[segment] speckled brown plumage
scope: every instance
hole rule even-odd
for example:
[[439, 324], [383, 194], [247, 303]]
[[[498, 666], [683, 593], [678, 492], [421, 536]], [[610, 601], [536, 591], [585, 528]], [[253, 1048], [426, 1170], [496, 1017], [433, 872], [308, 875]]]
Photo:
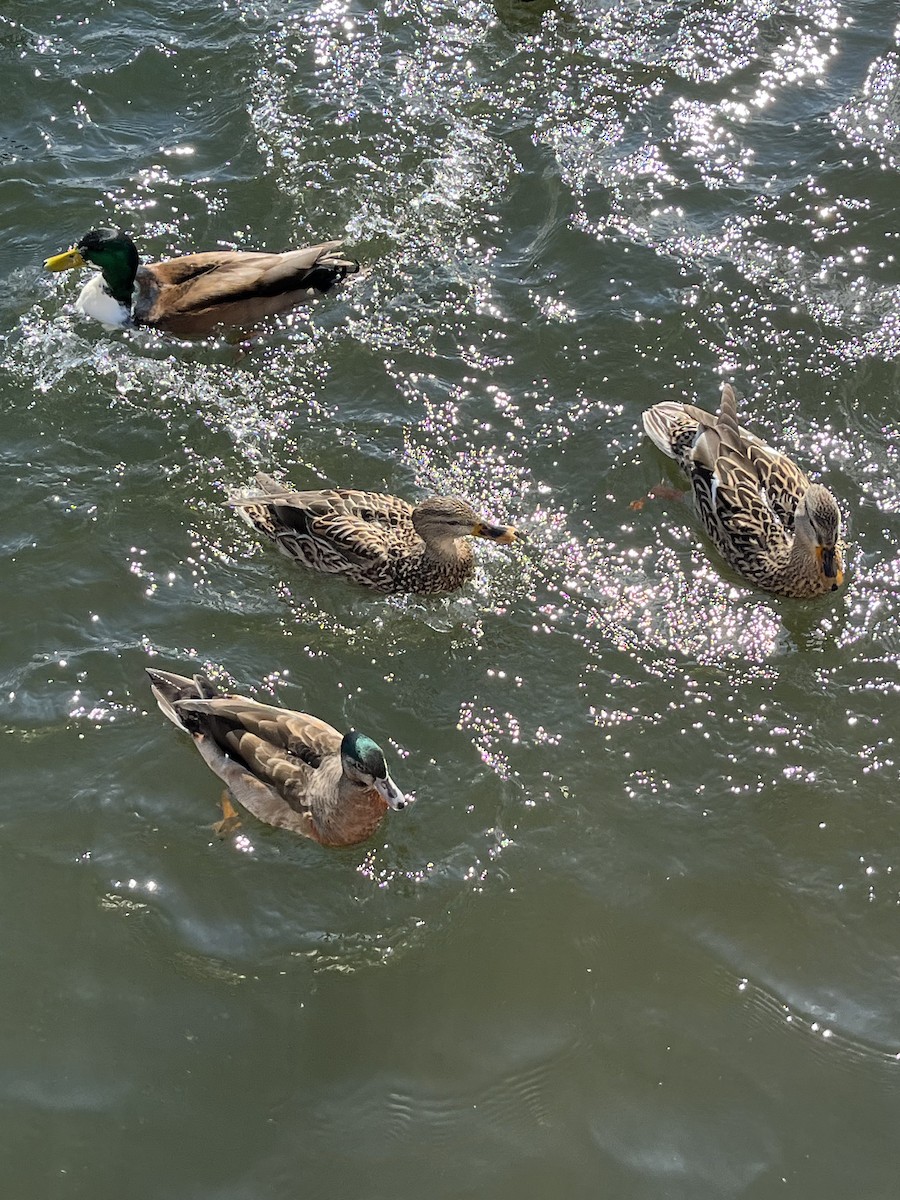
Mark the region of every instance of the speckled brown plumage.
[[475, 564], [468, 536], [484, 537], [500, 545], [524, 538], [514, 527], [486, 523], [465, 501], [449, 497], [432, 497], [414, 507], [396, 496], [345, 489], [331, 489], [303, 492], [292, 491], [265, 474], [256, 476], [260, 491], [250, 495], [235, 493], [229, 500], [246, 522], [292, 559], [318, 572], [342, 575], [365, 587], [386, 593], [442, 594], [458, 589], [471, 577]]
[[791, 598], [810, 598], [838, 588], [843, 580], [839, 510], [831, 493], [820, 484], [813, 484], [793, 461], [738, 425], [735, 392], [725, 385], [718, 415], [692, 406], [666, 401], [643, 412], [643, 426], [649, 437], [665, 453], [676, 460], [689, 478], [702, 524], [729, 565], [755, 586]]
[[379, 746], [354, 730], [344, 735], [315, 716], [261, 703], [235, 694], [220, 694], [202, 673], [190, 678], [148, 667], [153, 693], [164, 716], [190, 735], [207, 764], [225, 782], [235, 799], [262, 822], [305, 836], [327, 846], [344, 846], [363, 841], [374, 833], [389, 808], [401, 809], [409, 803], [390, 778]]

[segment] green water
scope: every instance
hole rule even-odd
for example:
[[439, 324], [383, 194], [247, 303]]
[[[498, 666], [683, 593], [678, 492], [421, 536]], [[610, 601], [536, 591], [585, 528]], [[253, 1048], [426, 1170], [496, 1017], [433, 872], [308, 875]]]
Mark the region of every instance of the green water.
[[[3, 786], [0, 808], [0, 1161], [8, 1197], [257, 1200], [296, 1198], [584, 1200], [890, 1200], [897, 1195], [899, 1109], [897, 798], [900, 583], [898, 197], [900, 64], [894, 10], [877, 4], [512, 3], [206, 3], [88, 1], [75, 16], [38, 0], [0, 14], [0, 186], [6, 229], [0, 246]], [[356, 849], [331, 852], [249, 822], [225, 842], [213, 835], [220, 784], [153, 705], [142, 668], [211, 671], [223, 685], [364, 730], [385, 746], [394, 779], [418, 801]], [[744, 587], [714, 559], [685, 501], [632, 502], [672, 471], [638, 431], [641, 408], [667, 397], [713, 406], [723, 377], [744, 393], [743, 419], [834, 490], [846, 519], [848, 586], [814, 604], [780, 601]], [[73, 310], [81, 279], [43, 273], [42, 260], [104, 222], [131, 228], [149, 257], [231, 245], [278, 249], [342, 236], [367, 272], [340, 296], [267, 326], [251, 350], [101, 329]], [[283, 471], [296, 486], [347, 485], [417, 496], [448, 491], [529, 532], [526, 548], [481, 547], [476, 581], [451, 600], [384, 599], [299, 570], [259, 543], [222, 502], [259, 469]]]

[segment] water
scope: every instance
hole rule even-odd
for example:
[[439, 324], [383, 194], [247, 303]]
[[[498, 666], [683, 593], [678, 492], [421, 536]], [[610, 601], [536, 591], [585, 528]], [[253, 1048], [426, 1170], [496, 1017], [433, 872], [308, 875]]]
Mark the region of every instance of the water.
[[[900, 1154], [896, 815], [900, 589], [897, 194], [900, 66], [894, 13], [876, 4], [481, 3], [223, 3], [131, 5], [91, 0], [71, 16], [40, 1], [7, 4], [0, 26], [6, 104], [0, 126], [3, 538], [3, 742], [0, 1093], [5, 1189], [10, 1196], [259, 1199], [316, 1191], [325, 1196], [657, 1199], [895, 1196]], [[220, 785], [154, 708], [142, 671], [146, 663], [211, 670], [224, 684], [367, 731], [386, 747], [398, 785], [418, 796], [371, 844], [334, 853], [249, 823], [224, 843], [211, 833]], [[685, 502], [630, 503], [672, 472], [638, 432], [641, 408], [669, 396], [713, 407], [723, 377], [743, 391], [745, 422], [786, 449], [840, 497], [850, 549], [847, 588], [814, 604], [780, 601], [743, 587], [710, 553]], [[343, 236], [368, 271], [338, 298], [271, 324], [252, 349], [103, 331], [74, 314], [79, 280], [45, 275], [41, 260], [102, 222], [129, 226], [152, 257], [221, 245], [279, 248]], [[408, 495], [452, 490], [531, 535], [522, 551], [482, 547], [475, 583], [451, 600], [384, 599], [298, 570], [259, 544], [222, 503], [257, 470]]]

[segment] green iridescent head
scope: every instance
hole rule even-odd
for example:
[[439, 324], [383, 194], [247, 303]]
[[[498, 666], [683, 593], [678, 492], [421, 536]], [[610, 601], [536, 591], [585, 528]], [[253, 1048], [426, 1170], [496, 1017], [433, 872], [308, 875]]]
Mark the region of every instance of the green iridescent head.
[[406, 807], [410, 801], [396, 786], [388, 773], [384, 755], [380, 747], [369, 737], [356, 731], [350, 731], [343, 738], [340, 751], [343, 769], [345, 776], [360, 787], [378, 791], [389, 807], [398, 810]]
[[120, 302], [130, 306], [135, 279], [139, 264], [138, 253], [130, 237], [122, 231], [109, 228], [100, 228], [88, 232], [77, 244], [67, 251], [48, 258], [44, 264], [46, 269], [56, 272], [92, 264], [100, 269], [108, 290]]

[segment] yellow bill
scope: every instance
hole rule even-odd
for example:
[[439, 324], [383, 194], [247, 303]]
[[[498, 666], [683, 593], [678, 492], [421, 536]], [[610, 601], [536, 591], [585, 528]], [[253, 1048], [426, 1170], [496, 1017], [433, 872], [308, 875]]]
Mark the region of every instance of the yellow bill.
[[78, 267], [87, 266], [86, 261], [76, 246], [71, 249], [48, 258], [44, 264], [45, 269], [54, 272], [59, 272]]
[[823, 573], [827, 579], [834, 579], [837, 587], [843, 584], [844, 574], [840, 566], [835, 547], [828, 547], [816, 546], [816, 556]]
[[480, 522], [472, 528], [472, 535], [492, 540], [497, 544], [509, 544], [517, 541], [522, 542], [527, 541], [525, 534], [511, 526], [492, 525], [486, 522]]

